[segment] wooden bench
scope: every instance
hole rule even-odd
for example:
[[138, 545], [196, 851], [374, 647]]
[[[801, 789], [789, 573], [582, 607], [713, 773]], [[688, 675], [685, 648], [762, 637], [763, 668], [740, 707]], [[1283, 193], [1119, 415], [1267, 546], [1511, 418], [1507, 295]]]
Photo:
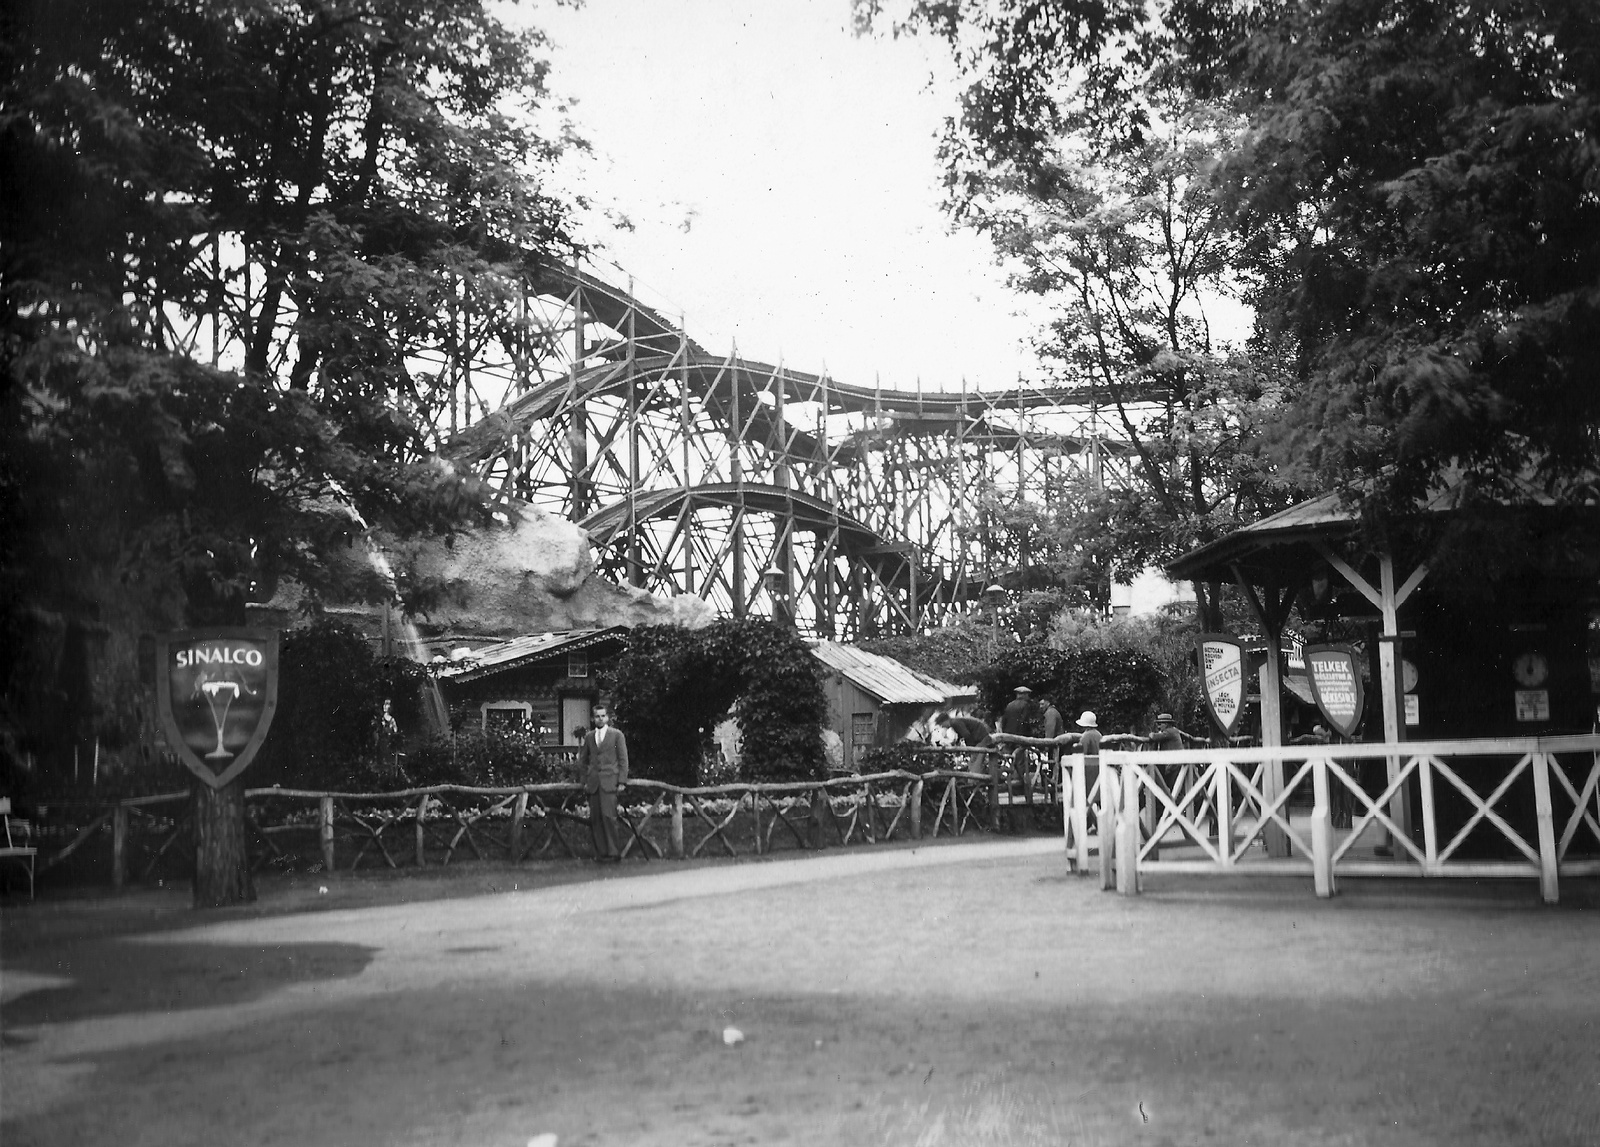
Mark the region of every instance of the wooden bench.
[[28, 872], [30, 900], [34, 898], [35, 859], [37, 855], [37, 848], [28, 843], [33, 839], [32, 826], [29, 821], [11, 816], [11, 802], [9, 797], [0, 797], [0, 818], [4, 824], [4, 845], [0, 847], [0, 862], [14, 862], [24, 867]]

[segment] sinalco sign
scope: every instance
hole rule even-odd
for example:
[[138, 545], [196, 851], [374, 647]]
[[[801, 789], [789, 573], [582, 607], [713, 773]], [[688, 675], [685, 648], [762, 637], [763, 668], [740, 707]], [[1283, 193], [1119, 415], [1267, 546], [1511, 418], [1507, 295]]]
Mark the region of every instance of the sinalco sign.
[[1228, 738], [1234, 735], [1243, 714], [1245, 681], [1243, 648], [1237, 639], [1223, 634], [1203, 634], [1199, 640], [1199, 650], [1204, 699], [1215, 724]]
[[218, 627], [157, 636], [157, 700], [160, 719], [169, 743], [185, 765], [205, 782], [219, 789], [232, 782], [254, 758], [270, 728], [277, 701], [278, 669], [278, 636], [275, 631]]
[[1318, 708], [1333, 728], [1346, 738], [1352, 738], [1360, 724], [1364, 701], [1363, 689], [1356, 653], [1352, 647], [1343, 645], [1307, 646], [1304, 654], [1312, 696]]

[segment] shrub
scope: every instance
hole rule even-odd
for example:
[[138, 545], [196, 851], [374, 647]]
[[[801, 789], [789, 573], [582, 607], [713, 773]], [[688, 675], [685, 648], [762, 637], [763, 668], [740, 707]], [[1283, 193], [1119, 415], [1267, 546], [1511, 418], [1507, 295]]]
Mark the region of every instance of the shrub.
[[349, 625], [334, 620], [322, 620], [284, 634], [281, 645], [278, 705], [271, 729], [246, 779], [251, 786], [279, 785], [322, 789], [394, 779], [379, 757], [378, 734], [384, 699], [391, 699], [394, 716], [402, 724], [414, 724], [420, 712], [421, 666], [403, 657], [382, 658], [375, 655], [368, 639]]
[[574, 779], [534, 737], [524, 730], [491, 728], [487, 732], [474, 729], [451, 734], [432, 735], [415, 744], [403, 762], [404, 779], [411, 786], [458, 784], [482, 787], [506, 787]]
[[629, 736], [634, 775], [687, 785], [699, 783], [699, 771], [711, 748], [711, 734], [716, 725], [733, 709], [742, 735], [740, 778], [750, 780], [814, 779], [825, 774], [825, 759], [820, 732], [827, 710], [818, 664], [796, 632], [762, 618], [721, 619], [694, 631], [675, 626], [637, 628], [614, 671], [613, 704]]
[[901, 740], [891, 745], [872, 748], [861, 754], [858, 761], [858, 773], [867, 774], [898, 770], [920, 775], [948, 765], [948, 759], [934, 753], [918, 752], [927, 747], [924, 742], [912, 740]]

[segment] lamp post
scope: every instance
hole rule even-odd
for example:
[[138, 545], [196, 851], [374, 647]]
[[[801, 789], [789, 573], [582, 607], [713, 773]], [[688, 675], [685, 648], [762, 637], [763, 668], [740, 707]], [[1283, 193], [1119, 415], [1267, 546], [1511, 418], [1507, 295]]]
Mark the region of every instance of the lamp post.
[[988, 618], [990, 625], [999, 626], [999, 610], [1005, 595], [1005, 589], [998, 584], [991, 584], [983, 592], [983, 597]]
[[775, 566], [767, 569], [762, 576], [762, 582], [772, 602], [772, 618], [775, 623], [794, 628], [795, 622], [789, 603], [789, 580], [785, 571]]

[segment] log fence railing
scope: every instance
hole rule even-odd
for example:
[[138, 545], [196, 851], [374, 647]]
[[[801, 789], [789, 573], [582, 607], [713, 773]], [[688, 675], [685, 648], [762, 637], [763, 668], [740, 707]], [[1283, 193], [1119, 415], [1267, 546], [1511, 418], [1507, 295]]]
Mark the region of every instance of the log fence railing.
[[[788, 783], [745, 782], [690, 788], [648, 780], [629, 781], [618, 799], [625, 859], [654, 860], [765, 854], [993, 832], [999, 824], [995, 778], [963, 768], [938, 768], [925, 772], [894, 771]], [[344, 792], [275, 788], [246, 789], [245, 812], [253, 867], [314, 865], [324, 871], [441, 866], [463, 859], [523, 861], [591, 856], [587, 797], [576, 783], [559, 782], [502, 787], [440, 785], [385, 792]], [[40, 873], [109, 843], [111, 884], [116, 887], [149, 880], [165, 861], [171, 867], [190, 854], [190, 794], [175, 792], [127, 799], [112, 804], [56, 803], [41, 810], [65, 846], [40, 852]]]
[[[1097, 852], [1102, 886], [1135, 895], [1143, 872], [1310, 875], [1318, 897], [1334, 896], [1340, 876], [1472, 878], [1534, 877], [1546, 902], [1557, 902], [1561, 876], [1600, 875], [1600, 735], [1142, 752], [1102, 752], [1097, 762], [1064, 755], [1064, 841], [1072, 869], [1089, 872], [1091, 851]], [[1418, 796], [1418, 836], [1406, 834], [1388, 813], [1396, 796], [1407, 789]], [[1400, 768], [1369, 788], [1362, 784], [1356, 763], [1398, 758]], [[1289, 857], [1271, 860], [1260, 847], [1269, 826], [1276, 826], [1289, 841]], [[1291, 814], [1290, 797], [1307, 781], [1313, 794], [1309, 816], [1297, 821]], [[1353, 808], [1349, 828], [1335, 828], [1331, 810], [1338, 795]], [[1286, 782], [1274, 792], [1264, 782], [1267, 768], [1279, 762]], [[1098, 820], [1093, 850], [1087, 826], [1091, 813]]]

